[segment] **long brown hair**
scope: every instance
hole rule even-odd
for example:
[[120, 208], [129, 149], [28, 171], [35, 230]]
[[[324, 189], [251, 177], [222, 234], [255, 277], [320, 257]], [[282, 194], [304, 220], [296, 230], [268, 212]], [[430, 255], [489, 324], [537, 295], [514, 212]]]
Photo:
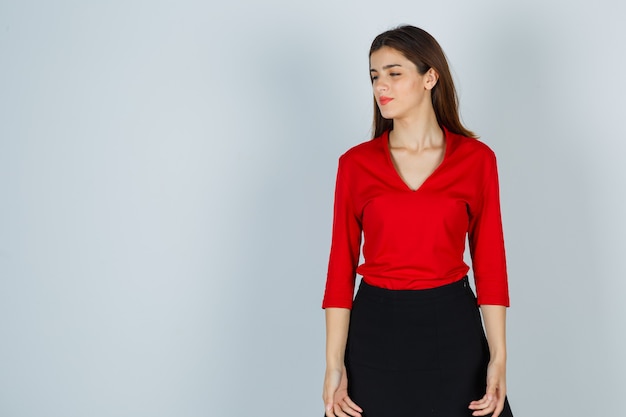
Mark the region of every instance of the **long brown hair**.
[[[420, 74], [424, 75], [429, 69], [433, 68], [439, 76], [438, 82], [431, 92], [432, 103], [438, 123], [452, 132], [470, 137], [477, 137], [474, 133], [465, 128], [461, 123], [458, 111], [458, 99], [446, 57], [440, 45], [430, 34], [419, 28], [408, 25], [404, 25], [380, 34], [373, 41], [370, 49], [369, 56], [376, 51], [385, 46], [395, 49], [415, 64]], [[373, 137], [379, 137], [384, 131], [393, 129], [393, 120], [383, 118], [374, 98]]]

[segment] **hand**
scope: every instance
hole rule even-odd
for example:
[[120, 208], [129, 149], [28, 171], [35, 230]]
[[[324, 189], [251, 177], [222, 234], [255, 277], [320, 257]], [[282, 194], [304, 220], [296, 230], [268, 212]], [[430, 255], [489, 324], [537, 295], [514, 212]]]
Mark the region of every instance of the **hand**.
[[472, 401], [469, 406], [470, 409], [475, 411], [471, 414], [474, 416], [484, 416], [493, 412], [492, 417], [498, 417], [502, 411], [504, 407], [506, 392], [505, 364], [500, 362], [490, 362], [487, 369], [487, 385], [486, 394], [480, 400]]
[[325, 404], [326, 417], [361, 417], [362, 409], [349, 398], [347, 390], [348, 383], [347, 378], [347, 372], [345, 366], [340, 369], [327, 369], [325, 377], [323, 395], [323, 400]]

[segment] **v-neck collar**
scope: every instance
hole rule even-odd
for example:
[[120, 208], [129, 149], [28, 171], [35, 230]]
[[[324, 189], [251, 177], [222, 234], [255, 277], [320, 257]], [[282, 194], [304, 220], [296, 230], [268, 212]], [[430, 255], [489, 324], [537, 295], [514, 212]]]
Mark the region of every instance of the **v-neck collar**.
[[444, 156], [442, 160], [429, 176], [423, 181], [417, 189], [412, 189], [404, 180], [396, 168], [390, 151], [389, 136], [389, 130], [383, 132], [381, 139], [383, 143], [384, 151], [386, 155], [386, 159], [389, 166], [395, 175], [394, 175], [406, 190], [415, 193], [422, 189], [427, 182], [437, 173], [447, 160], [452, 148], [451, 143], [453, 135], [444, 127], [443, 127], [445, 143]]

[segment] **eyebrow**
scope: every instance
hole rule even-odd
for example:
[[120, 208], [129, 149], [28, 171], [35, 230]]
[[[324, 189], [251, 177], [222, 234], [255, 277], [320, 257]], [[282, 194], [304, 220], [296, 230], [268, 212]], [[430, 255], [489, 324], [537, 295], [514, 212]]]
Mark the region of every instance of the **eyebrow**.
[[[381, 69], [385, 70], [394, 67], [401, 67], [401, 65], [399, 64], [388, 64], [390, 65], [386, 65]], [[379, 72], [375, 69], [370, 69], [370, 72]]]

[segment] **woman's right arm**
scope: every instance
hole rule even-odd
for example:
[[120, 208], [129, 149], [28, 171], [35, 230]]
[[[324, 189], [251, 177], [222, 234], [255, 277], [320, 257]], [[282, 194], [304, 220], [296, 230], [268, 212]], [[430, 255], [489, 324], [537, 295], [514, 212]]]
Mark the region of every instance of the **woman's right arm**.
[[352, 191], [354, 184], [349, 181], [344, 155], [339, 160], [336, 179], [332, 239], [323, 305], [326, 317], [326, 370], [323, 391], [323, 398], [327, 417], [361, 417], [362, 409], [348, 397], [348, 382], [344, 360], [354, 288], [356, 270], [359, 259], [362, 233], [361, 221], [352, 199]]
[[350, 310], [346, 308], [325, 308], [326, 322], [326, 369], [323, 393], [323, 397], [327, 417], [344, 417], [351, 416], [360, 417], [363, 410], [349, 398], [347, 390], [347, 380], [346, 369], [344, 363], [344, 358], [350, 318]]

